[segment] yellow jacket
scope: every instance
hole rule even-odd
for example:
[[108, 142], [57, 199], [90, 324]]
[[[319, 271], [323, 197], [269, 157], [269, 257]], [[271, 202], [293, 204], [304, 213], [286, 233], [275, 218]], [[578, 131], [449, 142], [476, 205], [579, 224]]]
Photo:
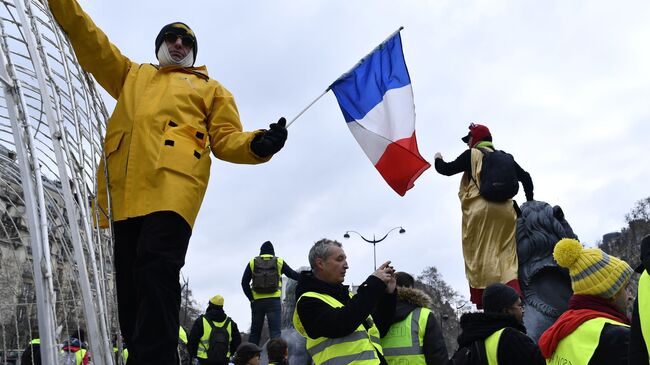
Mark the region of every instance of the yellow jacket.
[[[271, 157], [259, 158], [250, 149], [250, 142], [258, 132], [243, 132], [237, 108], [232, 94], [218, 82], [209, 78], [205, 67], [182, 68], [177, 66], [160, 67], [150, 64], [139, 64], [131, 61], [119, 51], [74, 0], [49, 0], [49, 6], [55, 18], [69, 37], [81, 67], [94, 76], [97, 81], [118, 102], [108, 122], [104, 145], [111, 196], [113, 220], [118, 221], [159, 211], [173, 211], [178, 213], [193, 227], [208, 184], [211, 163], [209, 154], [210, 149], [218, 159], [235, 163], [252, 164], [267, 162]], [[97, 173], [100, 214], [100, 226], [107, 227], [108, 204], [104, 163], [100, 162]]]

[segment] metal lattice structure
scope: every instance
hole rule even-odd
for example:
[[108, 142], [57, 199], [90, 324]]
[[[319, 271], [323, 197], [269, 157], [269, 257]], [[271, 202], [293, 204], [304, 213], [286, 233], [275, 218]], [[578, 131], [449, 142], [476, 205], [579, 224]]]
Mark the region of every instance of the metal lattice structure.
[[117, 314], [112, 276], [112, 245], [110, 232], [102, 232], [92, 224], [103, 213], [93, 210], [97, 187], [95, 172], [102, 155], [102, 143], [107, 117], [106, 109], [90, 77], [82, 71], [76, 60], [70, 44], [58, 27], [43, 2], [36, 0], [1, 0], [0, 12], [0, 164], [0, 363], [10, 363], [34, 336], [41, 339], [41, 353], [45, 364], [57, 364], [58, 343], [78, 328], [83, 328], [87, 333], [94, 364], [112, 364], [109, 334], [117, 330]]

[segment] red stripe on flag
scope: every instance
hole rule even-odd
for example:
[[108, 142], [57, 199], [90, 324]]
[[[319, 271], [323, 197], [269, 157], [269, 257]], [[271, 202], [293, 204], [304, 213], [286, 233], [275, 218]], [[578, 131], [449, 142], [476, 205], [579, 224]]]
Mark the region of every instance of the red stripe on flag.
[[405, 138], [392, 143], [388, 145], [385, 151], [375, 166], [379, 172], [392, 189], [401, 196], [405, 195], [406, 191], [412, 188], [416, 179], [427, 169], [431, 166], [420, 154], [418, 150], [415, 132], [410, 138]]

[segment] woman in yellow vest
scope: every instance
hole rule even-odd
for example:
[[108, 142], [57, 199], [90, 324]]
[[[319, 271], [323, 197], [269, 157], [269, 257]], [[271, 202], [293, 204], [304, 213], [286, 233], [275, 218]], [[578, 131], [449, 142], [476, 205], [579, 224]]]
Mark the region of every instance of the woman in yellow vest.
[[306, 348], [315, 365], [325, 364], [330, 365], [372, 365], [387, 364], [382, 352], [380, 341], [380, 329], [384, 335], [388, 328], [388, 322], [394, 313], [396, 300], [394, 270], [387, 262], [383, 264], [359, 286], [356, 296], [351, 294], [348, 287], [343, 284], [348, 267], [347, 258], [340, 242], [323, 239], [314, 244], [309, 253], [310, 271], [302, 271], [296, 290], [297, 303], [293, 320], [296, 330], [307, 339]]
[[647, 268], [650, 268], [650, 234], [642, 239], [641, 245], [641, 263], [635, 271], [641, 274], [638, 285], [638, 291], [637, 298], [634, 303], [630, 336], [629, 357], [629, 365], [648, 365], [649, 363], [650, 336], [650, 277]]
[[574, 294], [569, 301], [569, 309], [558, 318], [556, 322], [543, 333], [539, 341], [540, 349], [548, 364], [597, 365], [627, 364], [630, 333], [629, 320], [626, 314], [627, 304], [630, 299], [626, 288], [633, 272], [632, 268], [624, 261], [608, 254], [597, 248], [583, 248], [582, 244], [574, 239], [563, 239], [556, 244], [553, 255], [559, 265], [569, 269]]
[[[466, 313], [461, 317], [460, 322], [462, 332], [458, 338], [459, 349], [452, 358], [452, 364], [465, 362], [458, 359], [469, 358], [475, 361], [475, 357], [482, 359], [481, 364], [497, 365], [541, 365], [545, 363], [536, 344], [526, 334], [526, 329], [523, 324], [523, 316], [524, 310], [521, 299], [516, 291], [510, 287], [499, 283], [494, 283], [485, 288], [482, 299], [484, 309], [484, 313]], [[471, 356], [466, 354], [472, 352]]]

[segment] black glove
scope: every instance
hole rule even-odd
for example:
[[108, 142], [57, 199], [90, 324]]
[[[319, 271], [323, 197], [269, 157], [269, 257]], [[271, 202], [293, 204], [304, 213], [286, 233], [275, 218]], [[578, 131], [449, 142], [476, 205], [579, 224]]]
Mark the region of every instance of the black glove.
[[286, 128], [286, 120], [283, 116], [277, 123], [270, 124], [269, 129], [257, 135], [251, 142], [251, 149], [258, 157], [267, 157], [276, 153], [282, 149], [287, 138], [288, 132]]
[[528, 193], [530, 194], [526, 194], [526, 200], [528, 201], [532, 201], [534, 200], [533, 196], [533, 192]]

